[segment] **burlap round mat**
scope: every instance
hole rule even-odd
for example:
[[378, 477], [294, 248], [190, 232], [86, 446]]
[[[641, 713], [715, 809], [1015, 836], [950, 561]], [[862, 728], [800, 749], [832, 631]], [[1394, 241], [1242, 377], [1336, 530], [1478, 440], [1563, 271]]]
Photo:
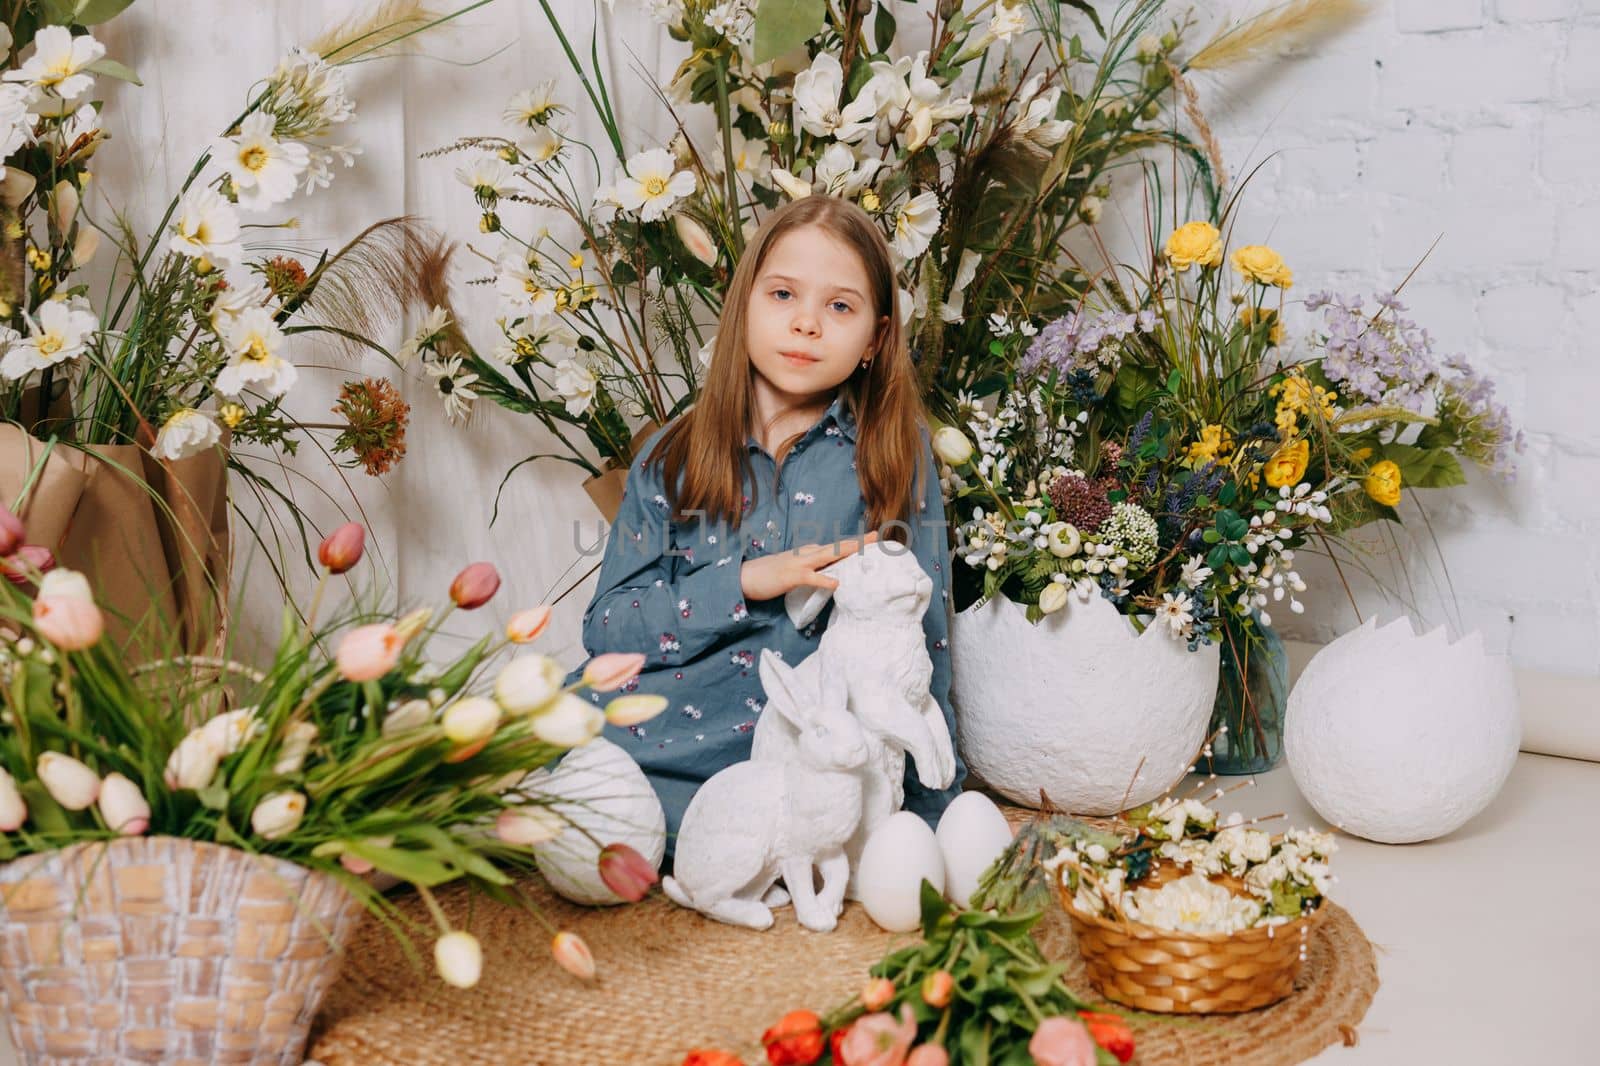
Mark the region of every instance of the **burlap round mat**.
[[[408, 961], [388, 930], [369, 918], [357, 932], [340, 979], [326, 998], [307, 1056], [329, 1066], [679, 1066], [687, 1050], [706, 1045], [736, 1052], [751, 1066], [765, 1062], [757, 1047], [761, 1032], [789, 1009], [826, 1011], [855, 993], [878, 958], [914, 938], [880, 931], [857, 905], [849, 903], [834, 933], [816, 934], [797, 926], [790, 908], [779, 909], [773, 929], [759, 933], [718, 923], [677, 907], [657, 894], [637, 905], [596, 910], [571, 905], [552, 895], [540, 880], [522, 886], [554, 926], [580, 932], [593, 951], [601, 974], [593, 985], [582, 984], [559, 968], [549, 952], [550, 933], [535, 915], [470, 897], [463, 888], [437, 894], [453, 924], [473, 931], [484, 945], [484, 977], [473, 991], [454, 990]], [[1261, 1066], [1301, 1062], [1333, 1043], [1352, 1041], [1378, 985], [1373, 949], [1347, 911], [1329, 903], [1330, 913], [1310, 941], [1308, 959], [1293, 995], [1272, 1007], [1244, 1014], [1135, 1020], [1138, 1064]], [[1074, 964], [1066, 979], [1079, 993], [1092, 999], [1065, 913], [1052, 907], [1036, 929], [1045, 954]], [[420, 900], [404, 904], [426, 922]]]

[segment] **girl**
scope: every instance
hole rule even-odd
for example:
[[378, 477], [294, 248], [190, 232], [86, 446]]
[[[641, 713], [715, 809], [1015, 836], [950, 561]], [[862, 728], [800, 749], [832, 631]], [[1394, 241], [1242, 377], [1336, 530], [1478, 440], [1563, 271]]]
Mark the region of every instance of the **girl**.
[[[669, 852], [684, 811], [698, 786], [718, 770], [749, 757], [755, 723], [766, 699], [756, 668], [761, 650], [771, 647], [793, 666], [813, 652], [832, 605], [805, 629], [797, 629], [785, 613], [783, 595], [797, 586], [837, 587], [820, 569], [882, 536], [906, 543], [934, 584], [923, 626], [933, 667], [932, 690], [955, 737], [949, 702], [947, 554], [943, 504], [915, 375], [901, 330], [894, 267], [882, 232], [860, 208], [842, 199], [818, 195], [800, 199], [769, 215], [749, 244], [730, 282], [710, 364], [695, 406], [646, 440], [628, 474], [623, 501], [608, 541], [596, 592], [584, 615], [583, 640], [587, 652], [646, 651], [650, 664], [626, 690], [668, 696], [669, 709], [645, 725], [606, 732], [635, 758], [655, 786], [667, 814]], [[958, 757], [955, 783], [942, 793], [923, 789], [908, 763], [905, 806], [933, 823], [960, 788], [966, 769]]]

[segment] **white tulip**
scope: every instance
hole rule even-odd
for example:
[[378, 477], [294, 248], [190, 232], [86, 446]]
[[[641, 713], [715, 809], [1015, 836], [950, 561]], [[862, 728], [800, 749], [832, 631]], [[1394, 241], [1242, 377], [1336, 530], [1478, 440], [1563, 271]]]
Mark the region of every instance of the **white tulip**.
[[74, 758], [58, 752], [45, 752], [38, 760], [37, 775], [50, 795], [65, 809], [75, 811], [83, 810], [94, 804], [99, 794], [101, 783], [99, 776], [85, 764]]
[[944, 462], [953, 467], [958, 467], [968, 462], [973, 454], [973, 447], [966, 435], [954, 427], [944, 426], [935, 432], [932, 441], [932, 447], [936, 455]]
[[249, 707], [216, 715], [205, 723], [199, 730], [223, 756], [237, 752], [248, 739], [259, 731], [260, 725], [255, 718], [255, 708]]
[[40, 582], [36, 599], [51, 597], [60, 597], [77, 599], [93, 603], [93, 597], [90, 585], [84, 575], [76, 571], [64, 568], [57, 568], [46, 573]]
[[164, 780], [170, 789], [197, 790], [206, 787], [216, 773], [224, 754], [201, 727], [187, 734], [170, 754], [165, 767]]
[[501, 716], [501, 707], [493, 701], [482, 697], [467, 697], [456, 702], [444, 711], [441, 722], [444, 733], [454, 743], [463, 745], [476, 743], [493, 735], [499, 724]]
[[478, 940], [471, 934], [464, 931], [452, 931], [439, 938], [435, 943], [434, 954], [437, 970], [442, 980], [455, 987], [469, 989], [475, 986], [480, 979], [482, 967], [482, 951]]
[[580, 747], [600, 733], [605, 721], [604, 713], [587, 701], [571, 693], [563, 693], [553, 707], [532, 720], [532, 728], [535, 735], [546, 742], [560, 747], [571, 748]]
[[0, 767], [0, 832], [12, 832], [23, 826], [28, 814], [26, 803], [17, 787], [15, 780], [8, 772]]
[[307, 722], [292, 722], [286, 728], [279, 754], [273, 766], [273, 773], [286, 775], [300, 772], [311, 745], [318, 735], [318, 729], [314, 724]]
[[251, 815], [251, 826], [255, 833], [268, 840], [275, 840], [295, 830], [302, 820], [306, 807], [306, 796], [296, 791], [273, 792], [258, 803]]
[[554, 660], [542, 655], [528, 655], [515, 658], [504, 667], [496, 679], [494, 690], [495, 699], [506, 712], [514, 717], [535, 713], [544, 708], [561, 689], [565, 674]]
[[98, 803], [101, 814], [108, 827], [119, 834], [132, 836], [144, 834], [149, 826], [151, 808], [140, 787], [122, 774], [116, 772], [107, 775], [101, 784]]
[[495, 829], [496, 834], [503, 842], [516, 846], [531, 847], [546, 843], [557, 838], [566, 826], [563, 818], [546, 807], [538, 805], [521, 805], [504, 809], [497, 817]]
[[382, 735], [388, 737], [426, 726], [432, 719], [433, 707], [426, 699], [412, 699], [401, 705], [386, 716], [381, 728]]

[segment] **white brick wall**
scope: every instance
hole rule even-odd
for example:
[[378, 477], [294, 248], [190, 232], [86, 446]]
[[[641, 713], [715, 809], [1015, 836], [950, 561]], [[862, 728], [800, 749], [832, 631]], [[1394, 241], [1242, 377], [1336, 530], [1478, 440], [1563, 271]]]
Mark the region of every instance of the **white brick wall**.
[[[1421, 494], [1439, 551], [1415, 511], [1397, 543], [1375, 534], [1371, 567], [1430, 621], [1483, 631], [1490, 647], [1510, 651], [1520, 668], [1600, 677], [1600, 58], [1600, 0], [1392, 0], [1352, 31], [1301, 50], [1245, 80], [1236, 71], [1201, 89], [1233, 175], [1270, 152], [1282, 153], [1252, 183], [1233, 234], [1236, 242], [1266, 239], [1286, 255], [1297, 273], [1293, 297], [1324, 288], [1371, 293], [1398, 283], [1438, 237], [1439, 245], [1401, 296], [1444, 351], [1460, 351], [1491, 370], [1529, 442], [1518, 481], [1505, 486], [1475, 472], [1467, 489]], [[1354, 620], [1331, 566], [1313, 559], [1314, 608], [1290, 632], [1308, 639], [1329, 640]], [[1404, 609], [1358, 578], [1360, 610], [1391, 615]], [[1290, 325], [1311, 319], [1292, 308]]]

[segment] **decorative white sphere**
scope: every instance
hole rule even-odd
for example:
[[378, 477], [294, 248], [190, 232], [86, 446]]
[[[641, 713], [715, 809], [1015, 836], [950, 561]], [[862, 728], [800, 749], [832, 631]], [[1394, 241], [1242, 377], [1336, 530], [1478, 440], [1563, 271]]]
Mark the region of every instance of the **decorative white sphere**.
[[557, 838], [535, 848], [535, 861], [554, 891], [568, 900], [589, 906], [624, 902], [601, 881], [597, 866], [600, 847], [615, 843], [627, 844], [658, 869], [664, 856], [666, 824], [660, 801], [640, 767], [622, 748], [603, 738], [596, 738], [565, 755], [552, 771], [540, 770], [529, 775], [518, 788], [528, 796], [548, 799], [551, 809], [569, 822]]
[[1489, 805], [1509, 775], [1520, 744], [1521, 728], [1514, 678], [1507, 658], [1487, 655], [1476, 632], [1452, 645], [1441, 628], [1418, 637], [1409, 621], [1403, 618], [1379, 628], [1372, 619], [1321, 649], [1307, 666], [1288, 699], [1284, 743], [1286, 761], [1301, 793], [1319, 814], [1338, 829], [1381, 843], [1408, 843], [1432, 839], [1454, 831]]
[[970, 768], [989, 786], [1020, 805], [1037, 806], [1042, 788], [1057, 807], [1076, 813], [1109, 814], [1156, 799], [1184, 775], [1200, 751], [1216, 699], [1220, 648], [1213, 643], [1190, 653], [1186, 643], [1153, 624], [1140, 634], [1108, 600], [1096, 595], [1084, 603], [1073, 597], [1066, 607], [1031, 625], [1021, 606], [999, 595], [955, 615], [952, 637], [952, 690], [962, 753]]

